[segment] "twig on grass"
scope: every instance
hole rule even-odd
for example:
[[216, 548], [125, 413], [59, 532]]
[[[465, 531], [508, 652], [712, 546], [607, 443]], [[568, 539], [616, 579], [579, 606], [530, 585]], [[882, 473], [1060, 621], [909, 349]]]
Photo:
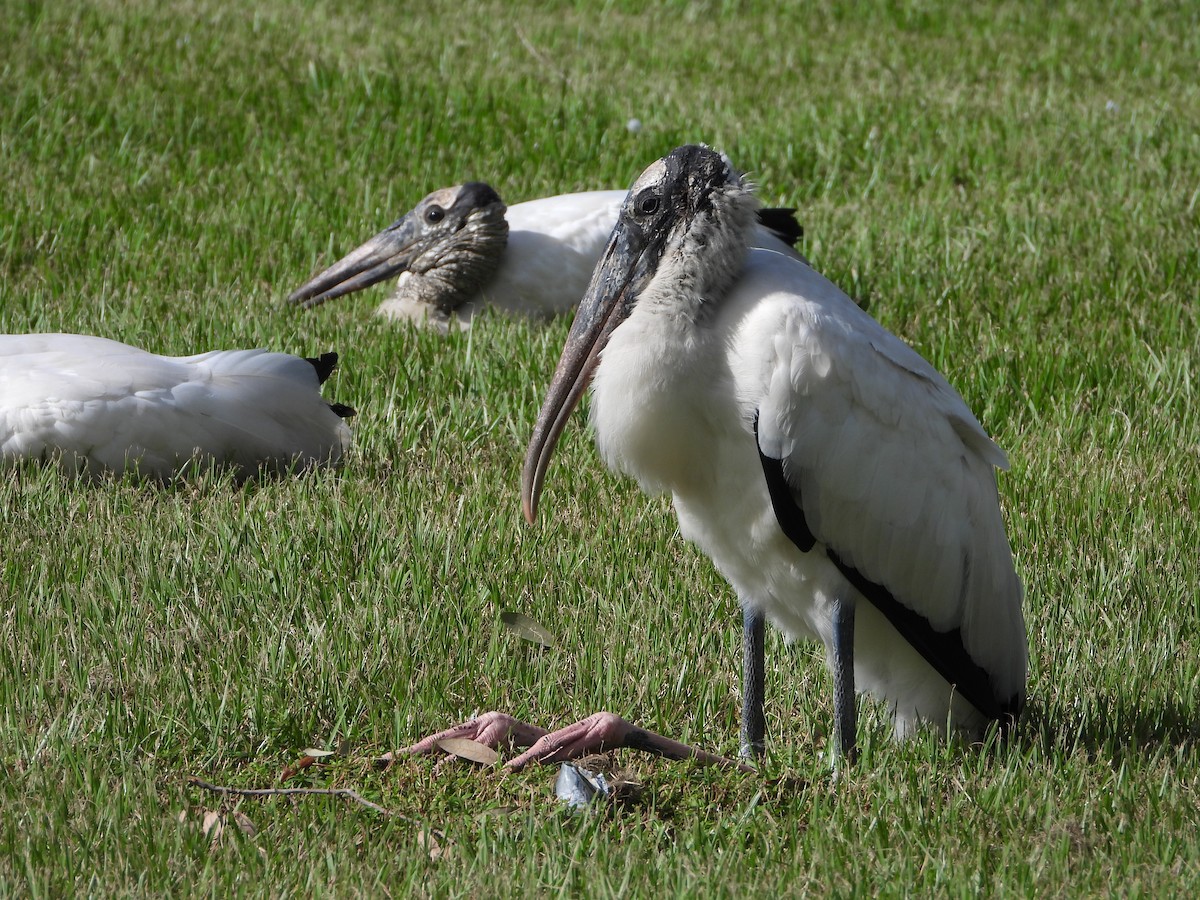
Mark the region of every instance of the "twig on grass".
[[538, 49], [526, 35], [519, 24], [514, 24], [514, 30], [519, 40], [532, 57], [544, 68], [559, 79], [564, 84], [568, 84], [570, 80], [565, 72], [554, 64], [543, 52]]
[[344, 797], [386, 816], [395, 818], [426, 829], [435, 834], [440, 834], [436, 830], [415, 819], [393, 811], [368, 800], [352, 789], [342, 788], [242, 788], [214, 785], [195, 776], [188, 776], [187, 780], [189, 784], [217, 793], [228, 795], [261, 797], [266, 796], [317, 795]]

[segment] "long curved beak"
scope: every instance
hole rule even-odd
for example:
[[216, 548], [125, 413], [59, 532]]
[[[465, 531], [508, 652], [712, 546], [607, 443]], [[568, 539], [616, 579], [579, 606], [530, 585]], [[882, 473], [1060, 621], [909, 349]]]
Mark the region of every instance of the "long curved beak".
[[527, 522], [534, 523], [546, 471], [555, 447], [566, 423], [590, 382], [601, 353], [615, 329], [628, 315], [637, 297], [652, 273], [644, 270], [641, 242], [618, 223], [592, 276], [588, 289], [578, 308], [527, 449], [522, 478], [522, 509]]
[[410, 215], [406, 215], [310, 280], [287, 297], [287, 302], [311, 308], [325, 302], [363, 289], [394, 276], [407, 269], [420, 251], [416, 243], [420, 231]]

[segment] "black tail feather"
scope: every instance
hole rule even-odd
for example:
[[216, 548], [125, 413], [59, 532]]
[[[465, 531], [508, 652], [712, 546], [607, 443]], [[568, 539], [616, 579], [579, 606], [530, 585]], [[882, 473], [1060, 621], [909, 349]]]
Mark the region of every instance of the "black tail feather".
[[794, 247], [798, 246], [804, 234], [803, 228], [796, 218], [796, 208], [760, 208], [757, 213], [758, 223], [771, 232], [781, 240]]
[[332, 403], [334, 404], [329, 404], [332, 411], [340, 417], [344, 419], [353, 417], [357, 414], [355, 409], [347, 405], [339, 403]]
[[316, 358], [306, 358], [309, 363], [312, 364], [317, 373], [319, 382], [323, 384], [330, 376], [336, 367], [338, 360], [338, 354], [335, 352], [327, 352]]

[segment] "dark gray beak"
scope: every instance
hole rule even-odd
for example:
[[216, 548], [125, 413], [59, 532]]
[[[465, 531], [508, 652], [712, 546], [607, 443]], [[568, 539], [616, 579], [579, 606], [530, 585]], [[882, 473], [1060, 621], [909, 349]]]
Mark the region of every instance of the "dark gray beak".
[[525, 517], [530, 523], [534, 521], [546, 471], [556, 444], [567, 421], [589, 384], [600, 357], [613, 332], [629, 314], [637, 298], [654, 273], [657, 257], [646, 252], [646, 242], [640, 228], [620, 220], [595, 270], [586, 293], [579, 306], [528, 447], [522, 477], [522, 506]]
[[419, 256], [423, 248], [420, 238], [423, 233], [419, 222], [409, 213], [325, 270], [288, 296], [287, 302], [309, 308], [350, 293], [358, 291], [395, 276], [409, 268], [413, 260]]

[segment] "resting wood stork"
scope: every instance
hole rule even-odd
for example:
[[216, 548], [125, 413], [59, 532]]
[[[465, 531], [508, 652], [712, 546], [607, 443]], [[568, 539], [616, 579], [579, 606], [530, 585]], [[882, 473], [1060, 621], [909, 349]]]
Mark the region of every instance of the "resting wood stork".
[[[379, 306], [376, 313], [387, 318], [428, 324], [445, 333], [451, 327], [468, 328], [474, 315], [487, 303], [509, 313], [545, 318], [570, 309], [578, 302], [617, 219], [626, 191], [598, 191], [568, 194], [524, 202], [507, 208], [495, 190], [485, 183], [472, 182], [431, 192], [410, 212], [292, 293], [287, 302], [310, 308], [398, 275], [393, 293]], [[760, 210], [762, 227], [755, 230], [752, 242], [798, 256], [792, 246], [803, 235], [791, 209]]]
[[335, 352], [311, 359], [261, 350], [221, 350], [188, 357], [164, 357], [102, 337], [68, 334], [0, 334], [0, 463], [27, 459], [57, 460], [70, 473], [124, 472], [131, 469], [154, 479], [170, 479], [194, 459], [230, 467], [244, 478], [262, 470], [281, 472], [338, 462], [349, 446], [351, 432], [344, 420], [355, 413], [350, 407], [324, 402], [319, 389], [337, 364]]
[[[833, 676], [837, 747], [852, 759], [856, 740], [856, 688], [885, 701], [899, 739], [923, 724], [977, 734], [991, 722], [1014, 722], [1024, 704], [1028, 657], [1021, 593], [999, 507], [994, 470], [1008, 463], [959, 396], [936, 370], [815, 271], [778, 253], [747, 248], [756, 202], [749, 187], [724, 156], [704, 147], [686, 146], [653, 164], [635, 182], [576, 316], [529, 446], [523, 478], [523, 512], [533, 522], [552, 449], [590, 380], [593, 392], [591, 411], [599, 451], [610, 466], [635, 478], [646, 491], [670, 491], [682, 533], [711, 556], [749, 611], [759, 611], [790, 636], [821, 639]], [[533, 746], [508, 764], [561, 760], [602, 747], [635, 746], [666, 756], [714, 758], [601, 712], [552, 734], [490, 713], [406, 749], [426, 752], [447, 735]]]

